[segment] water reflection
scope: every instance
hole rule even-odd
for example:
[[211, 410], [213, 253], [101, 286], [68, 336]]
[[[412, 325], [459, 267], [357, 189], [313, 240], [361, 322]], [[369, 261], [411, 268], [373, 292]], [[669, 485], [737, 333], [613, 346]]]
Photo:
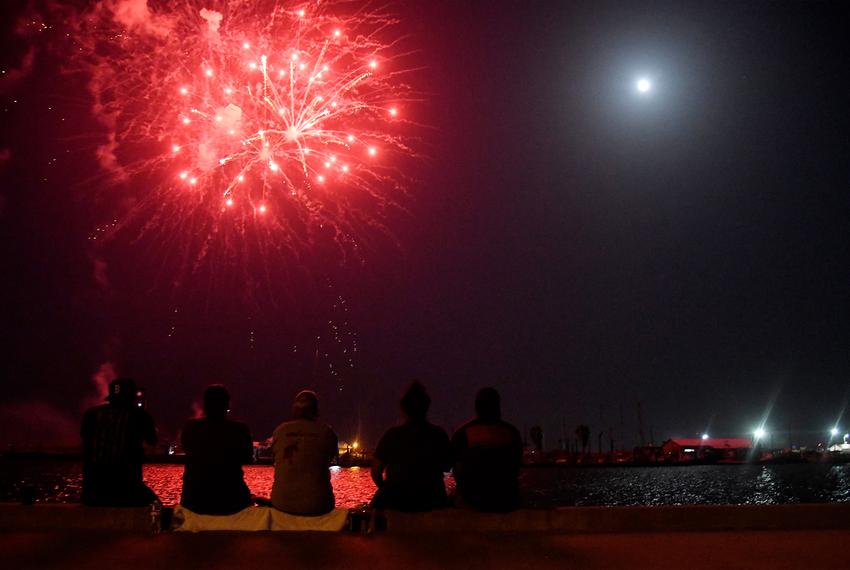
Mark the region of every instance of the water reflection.
[[781, 501], [777, 500], [781, 497], [780, 487], [775, 474], [771, 468], [763, 465], [760, 469], [754, 483], [754, 489], [751, 498], [745, 502], [752, 504], [774, 504]]
[[[336, 499], [337, 506], [344, 508], [353, 508], [368, 503], [375, 491], [368, 469], [353, 468], [343, 469], [337, 467], [331, 469], [331, 482]], [[157, 494], [165, 505], [178, 504], [182, 487], [183, 465], [144, 465], [144, 480]], [[246, 466], [244, 470], [246, 483], [253, 495], [268, 498], [271, 492], [274, 476], [273, 468], [269, 466]]]
[[[770, 466], [707, 466], [628, 468], [529, 468], [522, 471], [521, 484], [524, 506], [534, 508], [580, 505], [669, 505], [694, 504], [765, 504], [807, 502], [850, 502], [850, 465], [774, 465]], [[32, 486], [36, 500], [43, 502], [74, 502], [80, 499], [81, 465], [74, 462], [0, 459], [0, 501], [20, 501], [24, 487]], [[350, 508], [365, 504], [370, 500], [375, 490], [368, 468], [333, 468], [330, 474], [338, 506]], [[145, 465], [144, 479], [167, 505], [178, 503], [181, 491], [183, 466], [179, 465]], [[245, 479], [253, 495], [269, 497], [274, 475], [272, 466], [246, 466]], [[448, 475], [445, 482], [450, 491], [454, 488], [454, 480]]]
[[555, 469], [524, 469], [521, 480], [525, 505], [533, 507], [584, 505], [662, 505], [703, 504], [767, 504], [809, 502], [850, 502], [850, 465], [814, 465], [754, 465], [649, 467], [645, 468]]

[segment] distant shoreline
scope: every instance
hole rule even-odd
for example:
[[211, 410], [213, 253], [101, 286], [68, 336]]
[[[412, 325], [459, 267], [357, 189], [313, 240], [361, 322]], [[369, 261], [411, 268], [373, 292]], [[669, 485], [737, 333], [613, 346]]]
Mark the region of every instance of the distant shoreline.
[[[525, 460], [522, 466], [526, 468], [579, 468], [652, 467], [682, 467], [706, 465], [721, 465], [728, 466], [747, 465], [816, 464], [829, 465], [850, 463], [850, 454], [830, 453], [826, 452], [816, 456], [800, 457], [775, 456], [747, 461], [645, 461], [599, 461], [592, 458], [565, 461], [550, 459], [543, 459], [531, 461]], [[11, 460], [76, 461], [82, 461], [82, 452], [66, 452], [13, 451], [0, 454], [0, 461]], [[144, 464], [169, 464], [180, 465], [185, 464], [185, 454], [159, 454], [146, 456]], [[341, 458], [335, 465], [342, 467], [369, 467], [371, 462], [368, 456], [350, 459]], [[253, 463], [253, 465], [273, 465], [273, 458], [263, 457]]]

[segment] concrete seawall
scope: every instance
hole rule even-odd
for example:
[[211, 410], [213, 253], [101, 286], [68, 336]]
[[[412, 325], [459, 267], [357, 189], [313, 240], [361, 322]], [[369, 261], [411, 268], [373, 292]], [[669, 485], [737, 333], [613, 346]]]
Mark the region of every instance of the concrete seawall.
[[850, 505], [836, 504], [752, 506], [566, 508], [547, 511], [526, 510], [504, 515], [449, 510], [423, 514], [387, 513], [388, 531], [369, 535], [346, 532], [217, 532], [152, 534], [150, 509], [106, 509], [69, 505], [28, 505], [0, 504], [0, 549], [5, 567], [20, 569], [147, 569], [151, 568], [224, 570], [296, 568], [362, 570], [400, 569], [481, 570], [508, 569], [548, 570], [579, 569], [699, 569], [736, 568], [780, 570], [850, 568], [844, 547], [850, 539]]
[[[456, 509], [448, 509], [426, 513], [386, 512], [387, 533], [494, 532], [527, 533], [629, 533], [680, 532], [850, 529], [850, 504], [826, 504], [663, 506], [641, 507], [575, 507], [544, 510], [522, 510], [505, 514], [479, 513]], [[0, 505], [0, 532], [15, 531], [122, 531], [148, 533], [154, 531], [150, 508], [113, 508], [87, 507], [77, 504], [40, 504], [29, 506], [7, 503]]]
[[542, 510], [521, 510], [506, 514], [487, 514], [454, 509], [417, 514], [393, 512], [387, 512], [387, 530], [391, 532], [462, 532], [467, 531], [502, 532], [607, 533], [674, 532], [681, 531], [796, 530], [850, 529], [850, 504], [790, 504], [786, 505], [714, 505], [680, 506], [577, 507]]
[[11, 503], [0, 503], [0, 532], [15, 531], [97, 531], [101, 530], [152, 533], [154, 528], [150, 507], [121, 508], [88, 507], [80, 504], [38, 504], [27, 506]]

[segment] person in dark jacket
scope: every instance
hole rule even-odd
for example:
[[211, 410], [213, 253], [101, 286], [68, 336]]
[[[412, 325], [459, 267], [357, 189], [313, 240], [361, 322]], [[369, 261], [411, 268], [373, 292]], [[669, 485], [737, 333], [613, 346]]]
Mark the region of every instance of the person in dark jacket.
[[455, 498], [456, 505], [483, 511], [505, 512], [516, 509], [519, 503], [519, 488], [518, 479], [522, 457], [522, 443], [519, 431], [512, 425], [501, 419], [500, 396], [494, 388], [483, 388], [478, 392], [475, 402], [476, 418], [462, 426], [453, 434], [452, 443], [455, 456], [454, 476], [457, 484]]
[[211, 385], [205, 390], [203, 399], [204, 417], [188, 420], [182, 431], [181, 442], [186, 454], [181, 501], [183, 506], [196, 513], [214, 515], [233, 514], [253, 504], [252, 496], [244, 480], [242, 466], [253, 462], [253, 445], [249, 428], [244, 423], [228, 419], [230, 396], [224, 385]]
[[381, 438], [374, 453], [374, 460], [371, 473], [373, 480], [378, 488], [372, 500], [373, 507], [405, 511], [426, 511], [447, 506], [447, 498], [443, 474], [452, 468], [452, 452], [449, 438], [443, 429], [428, 422], [426, 418], [431, 400], [424, 387], [418, 382], [414, 382], [401, 399], [400, 403], [405, 419], [403, 424], [389, 429]]
[[154, 422], [149, 413], [136, 403], [138, 392], [134, 379], [120, 378], [109, 383], [107, 403], [90, 408], [84, 413], [81, 426], [84, 462], [81, 501], [86, 505], [125, 507], [148, 505], [157, 500], [155, 493], [143, 483], [142, 466], [144, 458], [144, 444], [155, 445], [157, 438]]

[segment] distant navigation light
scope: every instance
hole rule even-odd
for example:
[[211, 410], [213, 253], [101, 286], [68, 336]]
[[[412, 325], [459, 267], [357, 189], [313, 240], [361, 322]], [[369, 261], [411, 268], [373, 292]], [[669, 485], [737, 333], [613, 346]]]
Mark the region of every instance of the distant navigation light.
[[646, 78], [642, 78], [637, 81], [636, 88], [641, 93], [647, 93], [651, 90], [652, 86], [650, 81]]
[[700, 437], [702, 438], [700, 439], [705, 440], [709, 439], [709, 434], [705, 433]]

